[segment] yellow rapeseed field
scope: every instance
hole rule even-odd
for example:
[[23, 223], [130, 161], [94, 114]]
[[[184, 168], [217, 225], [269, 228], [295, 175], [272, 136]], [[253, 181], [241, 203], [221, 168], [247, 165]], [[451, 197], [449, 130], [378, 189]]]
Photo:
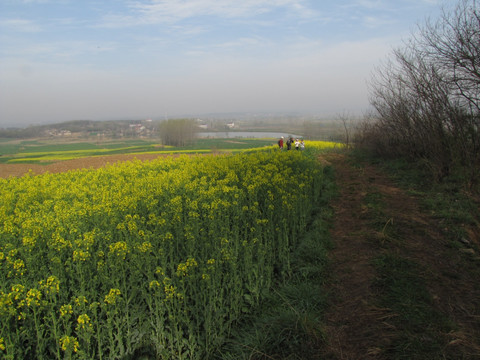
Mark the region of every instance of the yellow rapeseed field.
[[314, 159], [299, 151], [269, 151], [232, 155], [164, 158], [149, 162], [131, 161], [95, 170], [77, 170], [58, 174], [28, 175], [18, 178], [0, 179], [0, 357], [6, 359], [119, 359], [133, 353], [140, 345], [150, 347], [161, 359], [206, 359], [220, 346], [236, 321], [259, 303], [263, 291], [270, 288], [275, 276], [284, 276], [290, 272], [290, 253], [306, 226], [306, 222], [322, 186], [322, 170]]

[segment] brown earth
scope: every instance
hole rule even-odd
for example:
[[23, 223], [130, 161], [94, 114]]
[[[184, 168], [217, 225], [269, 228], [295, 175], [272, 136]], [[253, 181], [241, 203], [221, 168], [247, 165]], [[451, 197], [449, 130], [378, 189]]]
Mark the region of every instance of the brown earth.
[[[376, 273], [371, 261], [386, 251], [397, 253], [421, 265], [423, 277], [437, 309], [455, 323], [457, 330], [443, 335], [446, 345], [443, 358], [480, 359], [480, 281], [471, 274], [478, 273], [480, 262], [478, 255], [464, 254], [461, 249], [452, 249], [441, 230], [441, 224], [422, 210], [417, 199], [398, 187], [380, 170], [369, 164], [353, 165], [345, 156], [336, 154], [328, 156], [326, 160], [333, 163], [340, 195], [333, 205], [335, 211], [334, 224], [331, 233], [335, 248], [330, 252], [332, 279], [327, 289], [332, 295], [332, 305], [326, 316], [327, 345], [321, 357], [327, 359], [388, 359], [388, 349], [392, 342], [399, 334], [391, 320], [398, 316], [391, 309], [378, 307], [377, 295], [374, 284]], [[383, 203], [380, 224], [372, 224], [372, 209], [367, 206], [367, 197], [376, 194], [381, 198]], [[470, 229], [470, 241], [478, 244], [480, 229]], [[390, 227], [395, 227], [395, 239], [389, 238], [385, 231]], [[477, 270], [473, 273], [469, 272], [469, 266]]]
[[123, 154], [119, 155], [115, 155], [92, 157], [83, 158], [61, 161], [46, 165], [38, 164], [0, 164], [0, 178], [6, 178], [12, 176], [21, 176], [31, 171], [34, 174], [41, 174], [46, 172], [53, 173], [65, 172], [69, 170], [84, 169], [96, 169], [105, 166], [109, 164], [113, 164], [117, 162], [126, 161], [137, 159], [142, 161], [151, 160], [161, 157], [170, 156], [177, 156], [175, 155], [149, 154], [136, 154], [134, 155]]

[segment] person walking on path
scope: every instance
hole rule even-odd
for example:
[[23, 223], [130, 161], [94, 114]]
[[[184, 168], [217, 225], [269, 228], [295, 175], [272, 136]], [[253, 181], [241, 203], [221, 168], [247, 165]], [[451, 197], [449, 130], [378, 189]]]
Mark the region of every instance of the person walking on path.
[[291, 147], [293, 142], [293, 138], [291, 136], [287, 141], [287, 150], [291, 150]]

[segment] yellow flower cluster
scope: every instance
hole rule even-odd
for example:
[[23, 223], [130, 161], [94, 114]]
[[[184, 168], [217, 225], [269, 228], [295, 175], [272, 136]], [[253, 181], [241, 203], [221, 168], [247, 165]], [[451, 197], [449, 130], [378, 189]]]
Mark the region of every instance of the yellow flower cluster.
[[125, 260], [126, 256], [129, 252], [127, 243], [124, 241], [119, 241], [109, 246], [110, 254], [112, 254], [116, 255], [119, 259], [124, 260]]
[[38, 282], [40, 287], [44, 291], [46, 295], [53, 295], [57, 294], [60, 290], [60, 284], [59, 279], [55, 276], [49, 276], [46, 280], [42, 280]]
[[60, 307], [60, 315], [61, 317], [65, 317], [72, 314], [73, 312], [73, 308], [71, 304], [65, 304]]
[[61, 349], [66, 352], [74, 352], [76, 353], [79, 349], [79, 343], [76, 337], [64, 335], [60, 338], [59, 342], [60, 342]]
[[179, 277], [183, 277], [188, 276], [189, 270], [197, 266], [198, 265], [195, 259], [193, 258], [188, 258], [186, 262], [178, 264], [177, 269], [177, 276]]
[[149, 283], [149, 288], [151, 289], [155, 289], [160, 287], [161, 286], [159, 282], [156, 280], [154, 280]]
[[37, 289], [31, 289], [27, 292], [25, 302], [27, 307], [35, 306], [39, 306], [40, 305], [40, 301], [42, 297], [42, 293]]
[[79, 250], [75, 250], [72, 257], [74, 262], [77, 261], [82, 262], [80, 261], [85, 261], [90, 257], [90, 253], [88, 251], [84, 251], [80, 249]]
[[121, 294], [121, 291], [118, 289], [110, 289], [109, 293], [105, 296], [104, 301], [107, 304], [111, 305], [115, 305], [117, 301], [117, 300]]
[[86, 314], [82, 314], [78, 316], [77, 321], [77, 325], [76, 330], [79, 331], [91, 331], [93, 326], [92, 325], [90, 321], [90, 317]]
[[140, 252], [144, 253], [148, 253], [152, 251], [153, 249], [153, 247], [151, 243], [147, 241], [145, 242], [144, 242], [137, 247]]
[[76, 307], [83, 308], [87, 303], [88, 305], [88, 301], [85, 296], [82, 295], [75, 298], [74, 301]]

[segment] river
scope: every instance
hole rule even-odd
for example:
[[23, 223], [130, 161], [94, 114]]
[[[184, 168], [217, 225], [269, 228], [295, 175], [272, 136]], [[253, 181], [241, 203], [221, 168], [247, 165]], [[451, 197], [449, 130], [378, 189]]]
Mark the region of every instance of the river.
[[251, 131], [229, 131], [225, 132], [200, 132], [196, 134], [200, 138], [275, 138], [286, 137], [301, 138], [302, 136], [280, 132], [261, 131], [257, 132]]

